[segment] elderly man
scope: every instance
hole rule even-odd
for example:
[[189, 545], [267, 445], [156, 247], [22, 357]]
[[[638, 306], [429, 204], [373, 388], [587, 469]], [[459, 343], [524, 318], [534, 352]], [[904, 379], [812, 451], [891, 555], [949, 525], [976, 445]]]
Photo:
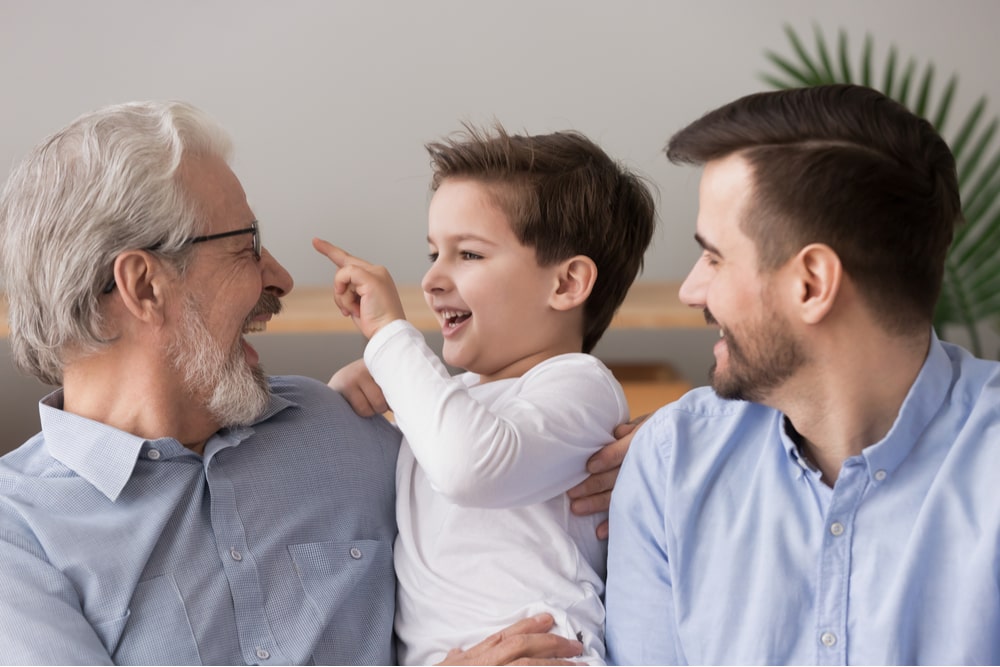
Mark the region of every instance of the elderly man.
[[[225, 134], [199, 111], [182, 103], [139, 103], [112, 107], [82, 117], [38, 146], [11, 175], [0, 202], [0, 249], [10, 307], [11, 343], [17, 365], [45, 382], [62, 386], [40, 404], [42, 432], [0, 462], [0, 661], [12, 663], [322, 664], [391, 663], [394, 590], [391, 549], [395, 534], [393, 478], [399, 435], [383, 418], [358, 418], [341, 396], [307, 377], [265, 377], [244, 334], [263, 329], [293, 285], [291, 276], [261, 245], [261, 229], [227, 160], [231, 145]], [[530, 619], [452, 659], [501, 662], [523, 656], [573, 656], [579, 645], [545, 633], [551, 618]]]

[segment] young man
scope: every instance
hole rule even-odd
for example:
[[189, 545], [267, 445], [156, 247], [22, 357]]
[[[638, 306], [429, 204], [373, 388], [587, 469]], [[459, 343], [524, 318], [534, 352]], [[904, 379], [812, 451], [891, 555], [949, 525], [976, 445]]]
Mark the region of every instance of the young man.
[[1000, 363], [980, 360], [937, 338], [931, 326], [947, 251], [961, 213], [953, 156], [931, 125], [872, 89], [832, 86], [750, 95], [714, 111], [677, 133], [666, 148], [671, 161], [703, 165], [696, 239], [705, 251], [681, 287], [681, 298], [720, 328], [710, 388], [694, 391], [651, 417], [637, 432], [613, 497], [607, 599], [609, 655], [623, 664], [974, 664], [1000, 662], [1000, 513], [995, 478], [1000, 462]]
[[[391, 664], [395, 586], [391, 549], [395, 537], [394, 474], [399, 435], [384, 419], [359, 419], [340, 395], [310, 378], [265, 376], [244, 334], [263, 329], [293, 285], [290, 275], [261, 245], [261, 231], [238, 180], [226, 163], [231, 142], [216, 124], [186, 103], [132, 103], [88, 113], [40, 144], [11, 175], [0, 199], [0, 265], [10, 306], [10, 340], [17, 365], [47, 383], [62, 385], [40, 404], [42, 432], [0, 460], [0, 635], [9, 664]], [[577, 655], [579, 645], [546, 632], [551, 618], [531, 618], [451, 659], [489, 662]]]
[[[444, 361], [468, 372], [453, 377], [405, 317], [389, 273], [322, 241], [315, 245], [340, 267], [335, 279], [335, 300], [370, 340], [363, 356], [372, 376], [382, 389], [404, 435], [397, 470], [397, 539], [394, 553], [398, 580], [396, 631], [403, 664], [425, 664], [442, 659], [450, 647], [467, 643], [529, 614], [545, 611], [557, 618], [554, 632], [583, 641], [585, 661], [603, 663], [605, 544], [596, 536], [596, 517], [574, 517], [566, 491], [585, 478], [587, 459], [613, 438], [614, 427], [628, 420], [628, 406], [616, 378], [590, 352], [604, 332], [638, 272], [655, 227], [654, 202], [647, 186], [578, 132], [513, 137], [498, 127], [492, 134], [471, 130], [467, 137], [429, 146], [434, 171], [427, 237], [432, 265], [421, 282], [427, 302], [441, 322]], [[452, 599], [456, 605], [441, 609], [439, 599]]]

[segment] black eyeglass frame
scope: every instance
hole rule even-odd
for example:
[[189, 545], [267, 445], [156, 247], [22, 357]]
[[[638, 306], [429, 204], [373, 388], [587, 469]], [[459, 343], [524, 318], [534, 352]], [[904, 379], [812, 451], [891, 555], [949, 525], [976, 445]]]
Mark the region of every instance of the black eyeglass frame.
[[188, 245], [212, 240], [253, 233], [253, 251], [255, 259], [259, 261], [261, 257], [261, 247], [258, 220], [253, 220], [250, 227], [214, 234], [195, 237], [187, 240], [184, 245]]
[[[250, 227], [214, 234], [192, 237], [184, 242], [183, 246], [219, 239], [248, 234], [253, 234], [253, 253], [256, 261], [260, 262], [261, 256], [261, 244], [258, 220], [253, 220]], [[102, 293], [107, 294], [114, 290], [116, 284], [113, 277], [110, 282], [105, 286]], [[146, 249], [153, 251], [158, 250], [160, 246], [158, 245]]]

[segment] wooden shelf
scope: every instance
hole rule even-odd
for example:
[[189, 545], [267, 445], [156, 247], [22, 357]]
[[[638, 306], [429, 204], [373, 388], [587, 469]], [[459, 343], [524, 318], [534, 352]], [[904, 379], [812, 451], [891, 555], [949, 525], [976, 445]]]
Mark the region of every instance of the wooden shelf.
[[[682, 305], [677, 295], [679, 283], [672, 282], [635, 283], [610, 327], [620, 329], [647, 329], [698, 328], [706, 326], [702, 312]], [[266, 331], [274, 333], [321, 333], [330, 332], [351, 333], [357, 331], [350, 319], [342, 316], [334, 305], [330, 287], [305, 286], [296, 288], [283, 300], [285, 305], [283, 312], [269, 323]], [[408, 320], [422, 331], [436, 332], [440, 327], [424, 300], [422, 290], [416, 285], [404, 285], [399, 287], [402, 303]]]
[[[614, 329], [648, 329], [699, 328], [705, 326], [702, 311], [683, 306], [678, 297], [679, 282], [640, 282], [634, 284], [610, 327]], [[267, 333], [355, 333], [356, 329], [350, 319], [342, 316], [333, 303], [331, 286], [300, 286], [283, 299], [285, 310], [268, 324]], [[408, 319], [422, 331], [439, 331], [439, 325], [426, 305], [420, 286], [403, 284], [400, 288], [401, 299]], [[6, 298], [0, 295], [0, 337], [8, 336], [7, 307]]]

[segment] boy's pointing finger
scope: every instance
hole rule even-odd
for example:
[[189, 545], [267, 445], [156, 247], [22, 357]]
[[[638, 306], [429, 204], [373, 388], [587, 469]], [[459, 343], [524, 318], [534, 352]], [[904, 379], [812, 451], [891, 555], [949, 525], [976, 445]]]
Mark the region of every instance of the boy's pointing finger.
[[324, 255], [339, 267], [343, 267], [352, 257], [349, 253], [327, 241], [315, 237], [312, 241], [313, 247], [320, 253]]

